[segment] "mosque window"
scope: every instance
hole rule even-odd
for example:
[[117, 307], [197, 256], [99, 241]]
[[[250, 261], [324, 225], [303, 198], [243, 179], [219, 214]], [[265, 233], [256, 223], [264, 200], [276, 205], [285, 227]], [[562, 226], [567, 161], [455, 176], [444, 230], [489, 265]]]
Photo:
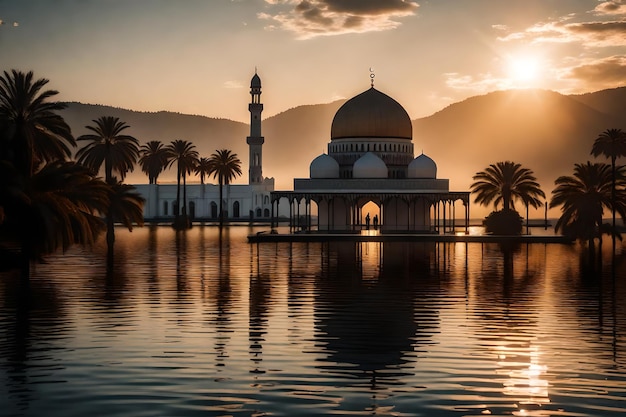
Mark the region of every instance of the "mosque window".
[[240, 203], [237, 201], [236, 200], [233, 204], [233, 217], [235, 218], [239, 218], [240, 216]]
[[258, 218], [262, 216], [262, 212], [261, 208], [257, 208], [256, 211], [256, 217]]
[[269, 204], [269, 196], [266, 195], [264, 198], [264, 204]]
[[264, 217], [269, 218], [270, 216], [270, 210], [266, 208], [265, 210], [264, 208]]
[[163, 214], [164, 216], [168, 216], [168, 207], [169, 209], [168, 202], [166, 201], [164, 201], [163, 208]]

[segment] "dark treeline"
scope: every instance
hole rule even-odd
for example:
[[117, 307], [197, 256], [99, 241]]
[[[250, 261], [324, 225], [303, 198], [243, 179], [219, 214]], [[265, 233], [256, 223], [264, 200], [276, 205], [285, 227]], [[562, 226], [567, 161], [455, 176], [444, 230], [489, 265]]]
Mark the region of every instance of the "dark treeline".
[[[616, 238], [622, 239], [616, 221], [617, 214], [626, 221], [626, 168], [616, 163], [619, 158], [626, 156], [626, 133], [619, 129], [609, 129], [599, 134], [591, 146], [591, 155], [610, 159], [611, 163], [595, 162], [577, 163], [574, 167], [573, 175], [557, 177], [549, 207], [561, 207], [562, 213], [555, 226], [555, 231], [587, 243], [591, 252], [597, 239], [600, 243], [603, 233], [612, 236], [614, 244]], [[523, 220], [514, 205], [517, 200], [526, 208], [526, 218], [528, 218], [528, 206], [538, 208], [548, 203], [541, 200], [546, 198], [531, 170], [513, 162], [507, 161], [493, 164], [473, 177], [472, 192], [476, 194], [474, 202], [484, 205], [494, 204], [494, 211], [484, 220], [487, 232], [497, 234], [521, 234]], [[612, 214], [612, 223], [604, 223], [603, 217], [606, 209]]]
[[[102, 232], [106, 232], [109, 259], [113, 261], [114, 223], [120, 223], [132, 230], [133, 225], [143, 225], [143, 199], [132, 186], [123, 183], [125, 176], [138, 164], [147, 175], [150, 183], [156, 183], [160, 172], [176, 165], [178, 182], [178, 202], [180, 198], [181, 179], [185, 195], [186, 176], [196, 172], [204, 183], [204, 177], [214, 175], [221, 187], [241, 173], [241, 161], [229, 149], [218, 150], [208, 158], [200, 158], [192, 143], [178, 139], [167, 145], [152, 140], [141, 146], [138, 140], [126, 132], [129, 126], [118, 118], [110, 116], [99, 117], [86, 127], [90, 132], [75, 139], [69, 126], [58, 113], [67, 105], [53, 100], [59, 92], [45, 89], [48, 79], [36, 79], [33, 73], [9, 70], [0, 75], [0, 265], [3, 269], [20, 268], [25, 279], [29, 278], [30, 264], [59, 249], [65, 250], [74, 244], [90, 245], [94, 243]], [[182, 204], [176, 204], [174, 227], [182, 229], [190, 227], [187, 216], [186, 199], [184, 194]]]

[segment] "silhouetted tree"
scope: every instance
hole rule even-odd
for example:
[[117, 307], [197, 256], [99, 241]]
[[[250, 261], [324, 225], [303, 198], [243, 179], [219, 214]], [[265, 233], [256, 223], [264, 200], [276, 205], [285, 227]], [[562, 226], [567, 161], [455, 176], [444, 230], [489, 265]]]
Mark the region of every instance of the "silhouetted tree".
[[[107, 215], [112, 218], [114, 222], [118, 222], [125, 226], [131, 232], [134, 223], [142, 227], [144, 223], [143, 214], [143, 205], [145, 201], [141, 195], [135, 191], [135, 187], [126, 184], [116, 183], [111, 185], [110, 202]], [[106, 241], [112, 247], [113, 242]]]
[[616, 183], [617, 179], [616, 164], [616, 159], [621, 157], [626, 156], [626, 132], [624, 132], [620, 129], [608, 129], [599, 135], [594, 142], [592, 149], [591, 154], [597, 157], [601, 155], [611, 159], [611, 196], [613, 208], [612, 209], [612, 226], [615, 232], [613, 235], [613, 243], [615, 243], [616, 229], [616, 212], [615, 208], [616, 204]]
[[[186, 204], [186, 176], [193, 171], [197, 163], [198, 153], [195, 149], [195, 145], [188, 141], [178, 139], [171, 142], [167, 147], [169, 154], [169, 167], [176, 163], [177, 169], [177, 203], [175, 209], [175, 219], [174, 228], [185, 229], [190, 227], [187, 215]], [[181, 205], [180, 192], [181, 178], [183, 182], [183, 192], [182, 217], [181, 216]]]
[[493, 163], [483, 171], [478, 172], [473, 178], [474, 182], [470, 185], [471, 191], [476, 194], [474, 202], [485, 206], [493, 203], [496, 210], [501, 203], [503, 208], [500, 212], [496, 211], [488, 217], [487, 221], [495, 225], [496, 230], [506, 229], [506, 223], [515, 222], [514, 232], [518, 234], [521, 229], [521, 219], [514, 206], [515, 200], [520, 200], [523, 204], [537, 208], [543, 205], [541, 198], [545, 199], [545, 195], [531, 170], [511, 161]]
[[550, 207], [562, 206], [562, 214], [555, 227], [557, 232], [561, 231], [565, 234], [587, 242], [592, 251], [594, 247], [594, 239], [600, 238], [602, 233], [615, 233], [609, 225], [603, 225], [602, 218], [604, 208], [615, 209], [622, 218], [626, 217], [626, 194], [624, 190], [625, 182], [623, 168], [616, 171], [616, 181], [618, 197], [614, 206], [611, 197], [612, 193], [611, 168], [608, 164], [586, 162], [586, 164], [575, 164], [573, 176], [560, 176], [555, 182], [556, 187], [552, 192]]
[[114, 184], [118, 181], [114, 174], [119, 174], [119, 180], [123, 181], [128, 171], [132, 172], [139, 155], [139, 143], [137, 139], [129, 135], [121, 134], [124, 130], [130, 127], [116, 117], [108, 116], [103, 116], [97, 119], [93, 120], [94, 126], [86, 126], [86, 128], [94, 132], [94, 134], [86, 134], [77, 138], [78, 141], [90, 141], [78, 151], [76, 156], [79, 162], [91, 169], [97, 173], [104, 163], [105, 175], [105, 181], [109, 184]]
[[43, 255], [53, 252], [59, 248], [65, 250], [72, 244], [93, 244], [98, 235], [105, 227], [100, 215], [106, 212], [110, 201], [110, 187], [101, 180], [94, 177], [90, 169], [73, 162], [57, 161], [48, 163], [30, 177], [22, 180], [19, 188], [11, 188], [6, 207], [6, 222], [2, 225], [3, 233], [20, 242], [23, 260], [22, 273], [28, 277], [30, 260], [40, 260]]
[[[88, 141], [86, 145], [77, 152], [78, 162], [90, 168], [96, 175], [104, 163], [105, 180], [112, 188], [118, 184], [118, 178], [113, 174], [118, 174], [121, 182], [125, 177], [126, 173], [133, 170], [139, 154], [138, 140], [132, 136], [121, 133], [129, 127], [125, 122], [120, 121], [118, 117], [104, 116], [93, 120], [94, 126], [85, 127], [95, 133], [79, 136], [76, 141]], [[115, 238], [114, 233], [114, 222], [113, 207], [109, 207], [106, 213], [107, 234], [106, 238], [109, 252], [112, 253]]]
[[138, 161], [143, 172], [148, 175], [150, 185], [151, 184], [156, 184], [159, 174], [168, 166], [169, 152], [165, 146], [159, 141], [150, 141], [143, 145], [139, 151], [140, 156]]
[[211, 164], [209, 158], [204, 157], [200, 157], [202, 158], [199, 158], [197, 164], [195, 168], [195, 173], [199, 176], [201, 184], [204, 185], [205, 183], [205, 178], [210, 175], [211, 171]]
[[5, 71], [0, 78], [0, 159], [11, 162], [19, 174], [25, 177], [31, 176], [42, 163], [68, 159], [71, 155], [71, 148], [76, 145], [70, 128], [61, 116], [54, 112], [67, 108], [64, 103], [47, 101], [52, 97], [59, 93], [54, 90], [42, 90], [49, 80], [45, 79], [34, 80], [33, 72], [24, 73], [13, 69], [10, 73]]
[[242, 174], [241, 166], [241, 162], [236, 154], [226, 149], [218, 150], [210, 156], [210, 172], [213, 176], [213, 178], [217, 178], [219, 183], [219, 211], [220, 227], [223, 226], [224, 217], [223, 204], [223, 186], [229, 184], [231, 180]]
[[45, 79], [34, 80], [32, 72], [25, 73], [13, 70], [0, 76], [0, 241], [19, 246], [21, 251], [20, 264], [23, 277], [28, 279], [31, 261], [36, 260], [60, 247], [64, 249], [75, 243], [86, 244], [93, 243], [104, 225], [100, 216], [109, 204], [110, 190], [104, 182], [94, 177], [89, 169], [68, 160], [75, 142], [68, 124], [55, 112], [65, 108], [65, 104], [47, 101], [58, 93], [53, 90], [41, 90], [49, 81]]

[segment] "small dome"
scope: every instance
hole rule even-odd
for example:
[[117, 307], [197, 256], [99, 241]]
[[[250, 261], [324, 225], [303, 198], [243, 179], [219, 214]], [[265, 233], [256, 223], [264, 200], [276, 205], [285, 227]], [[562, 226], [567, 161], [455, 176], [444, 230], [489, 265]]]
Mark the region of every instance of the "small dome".
[[257, 73], [255, 73], [251, 80], [251, 88], [261, 88], [261, 80]]
[[422, 178], [435, 179], [437, 172], [437, 167], [435, 162], [431, 158], [424, 154], [421, 154], [412, 161], [408, 166], [408, 178]]
[[353, 178], [388, 178], [388, 168], [383, 160], [372, 152], [367, 152], [354, 163], [353, 168]]
[[398, 138], [412, 140], [412, 123], [405, 109], [394, 99], [372, 87], [364, 92], [350, 99], [339, 108], [334, 117], [331, 128], [331, 140], [345, 138], [371, 137], [378, 138]]
[[325, 154], [321, 154], [312, 161], [310, 165], [310, 178], [339, 178], [339, 165], [337, 161], [329, 155]]

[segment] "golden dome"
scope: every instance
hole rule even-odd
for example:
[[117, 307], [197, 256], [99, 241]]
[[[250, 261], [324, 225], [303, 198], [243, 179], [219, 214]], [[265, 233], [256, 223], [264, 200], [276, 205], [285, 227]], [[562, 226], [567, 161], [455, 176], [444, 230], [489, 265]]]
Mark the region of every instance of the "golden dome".
[[397, 101], [372, 87], [349, 100], [340, 107], [333, 120], [331, 130], [331, 140], [346, 138], [360, 138], [364, 137], [377, 138], [396, 138], [412, 140], [412, 123], [406, 111]]

